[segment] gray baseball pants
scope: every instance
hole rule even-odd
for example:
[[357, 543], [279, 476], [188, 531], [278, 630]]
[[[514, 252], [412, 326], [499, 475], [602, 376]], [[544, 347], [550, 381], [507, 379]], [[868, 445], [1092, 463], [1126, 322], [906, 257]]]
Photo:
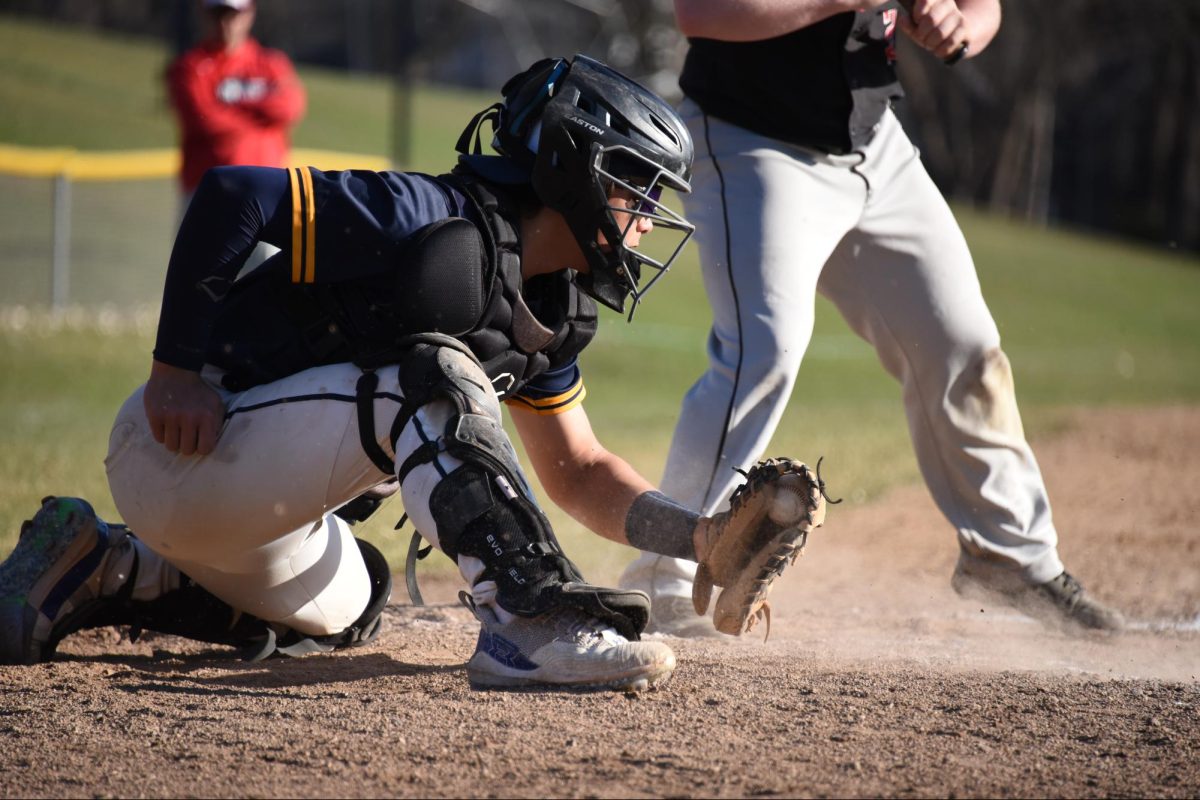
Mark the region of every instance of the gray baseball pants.
[[[918, 152], [892, 113], [886, 114], [868, 147], [847, 156], [829, 155], [767, 138], [702, 113], [691, 100], [681, 108], [697, 146], [693, 193], [684, 198], [687, 216], [695, 225], [703, 274], [714, 317], [708, 343], [709, 369], [685, 395], [661, 487], [666, 494], [705, 514], [722, 508], [739, 479], [733, 467], [748, 467], [763, 454], [783, 414], [813, 330], [815, 292], [831, 300], [855, 332], [874, 347], [884, 368], [901, 383], [908, 424], [920, 469], [937, 505], [957, 531], [963, 558], [1017, 573], [1032, 584], [1052, 579], [1062, 571], [1048, 497], [1038, 465], [1022, 431], [1009, 364], [1001, 348], [998, 330], [984, 301], [968, 246], [947, 204], [921, 164]], [[627, 569], [622, 583], [659, 594], [688, 594], [695, 564], [646, 553]]]

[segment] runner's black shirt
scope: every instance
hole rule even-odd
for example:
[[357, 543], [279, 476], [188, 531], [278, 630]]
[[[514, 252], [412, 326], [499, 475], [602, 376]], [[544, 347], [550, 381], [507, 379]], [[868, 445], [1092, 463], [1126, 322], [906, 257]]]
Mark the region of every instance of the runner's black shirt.
[[865, 145], [890, 104], [904, 95], [894, 70], [897, 9], [888, 8], [838, 14], [794, 32], [771, 39], [748, 42], [733, 42], [692, 38], [680, 80], [681, 89], [708, 114], [766, 136], [833, 153], [847, 153]]

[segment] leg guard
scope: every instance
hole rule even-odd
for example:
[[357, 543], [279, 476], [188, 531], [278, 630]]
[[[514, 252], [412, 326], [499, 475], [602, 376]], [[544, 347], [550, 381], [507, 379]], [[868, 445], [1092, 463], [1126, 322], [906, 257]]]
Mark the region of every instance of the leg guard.
[[[447, 399], [455, 409], [440, 436], [407, 457], [398, 472], [401, 481], [416, 465], [434, 460], [442, 450], [464, 463], [438, 482], [429, 497], [429, 507], [437, 527], [439, 547], [455, 561], [468, 557], [480, 560], [485, 569], [472, 582], [495, 581], [499, 606], [515, 615], [533, 617], [563, 605], [571, 605], [612, 625], [627, 638], [636, 638], [648, 620], [649, 600], [641, 593], [589, 586], [573, 563], [564, 554], [545, 515], [536, 504], [502, 424], [498, 399], [480, 364], [456, 341], [452, 345], [429, 339], [412, 345], [401, 365], [400, 380], [406, 407], [413, 410], [436, 400]], [[394, 428], [394, 442], [400, 429]]]

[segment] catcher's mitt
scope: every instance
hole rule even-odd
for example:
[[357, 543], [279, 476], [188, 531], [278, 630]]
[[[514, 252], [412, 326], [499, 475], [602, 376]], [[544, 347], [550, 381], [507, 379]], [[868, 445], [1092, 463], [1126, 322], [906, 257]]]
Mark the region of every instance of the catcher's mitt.
[[768, 633], [770, 621], [767, 595], [773, 582], [801, 553], [809, 533], [824, 522], [826, 506], [822, 482], [806, 464], [786, 458], [773, 458], [758, 463], [746, 473], [746, 482], [733, 492], [730, 509], [711, 518], [706, 534], [709, 545], [705, 558], [699, 563], [693, 588], [693, 603], [697, 614], [706, 615], [714, 585], [724, 587], [715, 606], [713, 619], [716, 629], [726, 634], [737, 635], [752, 630], [760, 619], [765, 619]]

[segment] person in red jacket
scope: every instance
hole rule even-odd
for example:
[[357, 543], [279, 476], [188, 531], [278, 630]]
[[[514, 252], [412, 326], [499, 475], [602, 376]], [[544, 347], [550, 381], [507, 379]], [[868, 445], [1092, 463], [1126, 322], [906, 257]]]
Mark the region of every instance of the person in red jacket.
[[305, 91], [288, 57], [283, 52], [263, 47], [250, 34], [256, 11], [254, 0], [203, 0], [207, 29], [205, 40], [172, 63], [167, 72], [168, 90], [180, 124], [182, 154], [181, 185], [185, 198], [189, 198], [208, 168], [228, 165], [287, 166], [290, 144], [290, 130], [303, 116], [306, 103]]

